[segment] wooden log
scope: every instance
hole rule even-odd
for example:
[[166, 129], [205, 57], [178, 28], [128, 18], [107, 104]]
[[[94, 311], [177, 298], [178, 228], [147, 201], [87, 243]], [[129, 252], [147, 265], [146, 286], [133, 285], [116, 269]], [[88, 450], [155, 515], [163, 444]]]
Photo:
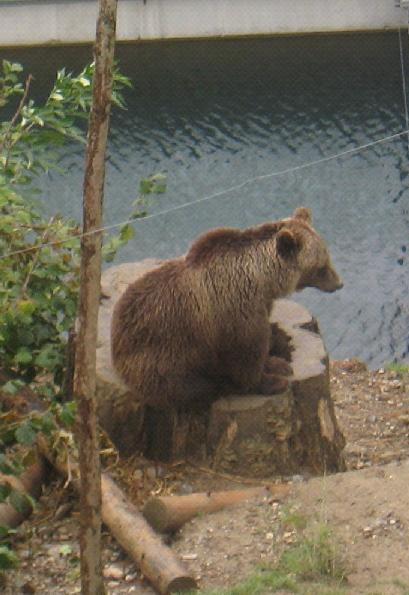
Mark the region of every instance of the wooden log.
[[[190, 591], [198, 588], [197, 582], [188, 573], [170, 549], [166, 546], [145, 520], [134, 505], [128, 501], [122, 491], [107, 473], [101, 473], [102, 519], [118, 542], [137, 564], [143, 574], [159, 592], [163, 594], [182, 591]], [[39, 435], [38, 440], [39, 450], [62, 475], [68, 475], [67, 465], [53, 455], [45, 438]], [[73, 485], [78, 492], [80, 488], [78, 467], [76, 463], [70, 462], [70, 476]]]
[[181, 566], [169, 548], [164, 545], [133, 504], [127, 501], [123, 493], [107, 474], [102, 474], [102, 514], [104, 522], [110, 521], [109, 525], [113, 534], [121, 545], [132, 557], [136, 561], [142, 572], [158, 589], [160, 593], [169, 593], [197, 589], [197, 583]]
[[[39, 457], [37, 461], [33, 464], [19, 477], [0, 473], [0, 484], [9, 484], [13, 489], [28, 493], [35, 498], [39, 496], [41, 492], [41, 488], [46, 472], [46, 465], [43, 458]], [[10, 528], [16, 527], [26, 518], [30, 515], [32, 510], [30, 505], [25, 512], [19, 512], [10, 504], [4, 502], [0, 504], [0, 525], [4, 525]]]
[[154, 529], [159, 532], [169, 532], [177, 530], [186, 522], [190, 520], [199, 514], [215, 512], [224, 508], [250, 499], [256, 497], [271, 497], [278, 499], [289, 493], [289, 486], [285, 484], [281, 484], [270, 488], [257, 487], [240, 490], [234, 490], [209, 493], [197, 493], [188, 495], [176, 496], [154, 497], [149, 499], [146, 503], [143, 509], [143, 514], [145, 518]]

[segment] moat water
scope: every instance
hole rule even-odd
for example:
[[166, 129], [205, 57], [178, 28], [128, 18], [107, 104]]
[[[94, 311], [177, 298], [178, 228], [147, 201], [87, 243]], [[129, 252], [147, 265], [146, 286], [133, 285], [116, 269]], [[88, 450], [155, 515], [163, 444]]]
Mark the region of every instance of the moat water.
[[[167, 193], [152, 200], [148, 208], [150, 215], [202, 198], [262, 175], [299, 166], [399, 132], [406, 128], [398, 36], [395, 32], [386, 34], [134, 44], [118, 46], [117, 55], [122, 71], [133, 79], [134, 88], [126, 94], [128, 110], [113, 113], [106, 183], [105, 224], [112, 224], [127, 218], [141, 178], [160, 172], [167, 174]], [[289, 215], [300, 204], [311, 208], [316, 229], [327, 239], [336, 266], [345, 281], [344, 289], [330, 296], [310, 289], [296, 296], [318, 318], [330, 355], [336, 358], [358, 356], [374, 367], [395, 359], [409, 361], [409, 235], [408, 138], [404, 136], [359, 152], [278, 176], [253, 181], [237, 190], [136, 224], [137, 236], [120, 254], [121, 262], [148, 257], [170, 257], [184, 252], [197, 233], [219, 225], [243, 227]], [[60, 160], [68, 173], [44, 175], [40, 182], [45, 209], [81, 218], [83, 149], [72, 145], [65, 150]], [[90, 47], [0, 50], [0, 56], [21, 62], [35, 75], [34, 94], [43, 98], [58, 68], [64, 66], [76, 72], [92, 57]], [[404, 64], [409, 65], [407, 47]]]

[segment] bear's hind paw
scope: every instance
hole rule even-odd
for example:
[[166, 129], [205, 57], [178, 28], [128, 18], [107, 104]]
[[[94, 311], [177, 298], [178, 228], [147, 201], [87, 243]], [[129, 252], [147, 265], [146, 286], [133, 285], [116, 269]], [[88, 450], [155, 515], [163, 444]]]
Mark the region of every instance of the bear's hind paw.
[[275, 374], [281, 376], [290, 376], [293, 374], [293, 370], [290, 364], [283, 358], [275, 356], [269, 356], [266, 360], [264, 366], [264, 372], [268, 374]]
[[274, 394], [279, 394], [284, 392], [288, 390], [289, 386], [289, 380], [285, 377], [272, 374], [265, 374], [264, 372], [260, 385], [260, 390], [261, 394], [269, 395]]

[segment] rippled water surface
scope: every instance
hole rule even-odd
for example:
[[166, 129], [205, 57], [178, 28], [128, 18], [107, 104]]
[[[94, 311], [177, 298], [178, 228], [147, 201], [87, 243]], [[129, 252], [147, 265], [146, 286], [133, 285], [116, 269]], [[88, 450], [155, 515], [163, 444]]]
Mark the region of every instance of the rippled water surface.
[[[168, 174], [168, 191], [148, 206], [151, 214], [219, 192], [257, 176], [292, 168], [404, 130], [405, 123], [398, 38], [396, 33], [372, 35], [257, 39], [121, 45], [116, 52], [123, 72], [132, 78], [135, 88], [127, 94], [128, 110], [113, 115], [106, 188], [106, 222], [110, 224], [127, 218], [140, 178], [159, 171]], [[148, 256], [167, 257], [182, 253], [197, 234], [210, 227], [225, 225], [242, 227], [288, 215], [297, 205], [311, 207], [316, 228], [327, 239], [337, 268], [346, 282], [343, 290], [330, 296], [308, 289], [295, 298], [308, 306], [319, 319], [331, 357], [359, 356], [374, 366], [394, 359], [409, 360], [409, 234], [408, 139], [404, 137], [359, 152], [286, 174], [250, 182], [234, 192], [137, 224], [137, 235], [121, 254], [123, 262]], [[81, 217], [82, 154], [73, 146], [61, 158], [68, 174], [44, 176], [41, 182], [46, 209]], [[42, 97], [56, 69], [64, 65], [75, 71], [90, 59], [90, 47], [4, 51], [0, 54], [25, 64], [36, 76], [35, 94]]]

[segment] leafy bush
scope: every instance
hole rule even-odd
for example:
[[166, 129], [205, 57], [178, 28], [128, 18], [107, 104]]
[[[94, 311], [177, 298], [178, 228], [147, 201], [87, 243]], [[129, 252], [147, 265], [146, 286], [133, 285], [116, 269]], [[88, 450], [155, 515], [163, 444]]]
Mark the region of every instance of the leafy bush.
[[[93, 65], [88, 65], [77, 77], [61, 70], [49, 95], [43, 105], [37, 105], [30, 97], [31, 75], [22, 82], [23, 70], [20, 65], [3, 60], [0, 72], [0, 109], [10, 115], [0, 121], [0, 392], [8, 394], [11, 399], [28, 386], [44, 399], [42, 409], [21, 417], [16, 410], [2, 411], [0, 402], [0, 451], [15, 443], [28, 448], [35, 442], [37, 431], [51, 433], [62, 424], [73, 424], [76, 406], [72, 403], [60, 403], [54, 398], [60, 394], [65, 373], [67, 336], [74, 323], [79, 287], [80, 243], [80, 228], [76, 222], [56, 215], [47, 220], [36, 202], [33, 182], [38, 174], [56, 167], [60, 149], [65, 143], [75, 141], [85, 144], [84, 131], [79, 124], [87, 117], [91, 105]], [[140, 182], [140, 196], [135, 200], [130, 218], [142, 217], [145, 213], [146, 195], [166, 190], [162, 176], [154, 176]], [[133, 236], [133, 227], [123, 224], [118, 234], [110, 237], [103, 247], [103, 256], [110, 262], [120, 247]], [[0, 487], [0, 502], [8, 502], [20, 511], [33, 504], [30, 498], [2, 483]], [[0, 526], [0, 571], [16, 565], [16, 557], [7, 545], [11, 530]], [[0, 454], [0, 473], [19, 474], [25, 466], [24, 457], [10, 457]], [[116, 70], [114, 74], [113, 105], [124, 107], [121, 91], [131, 83]]]
[[[70, 140], [84, 142], [84, 133], [78, 125], [82, 118], [86, 118], [92, 101], [92, 84], [93, 65], [88, 66], [76, 77], [61, 70], [57, 75], [56, 81], [44, 105], [37, 106], [29, 96], [31, 77], [26, 78], [25, 86], [20, 80], [23, 67], [3, 60], [3, 72], [0, 78], [0, 105], [4, 107], [19, 98], [13, 116], [0, 124], [0, 359], [3, 370], [11, 379], [3, 389], [15, 393], [23, 383], [39, 382], [42, 392], [50, 397], [61, 384], [64, 368], [64, 348], [67, 334], [75, 317], [79, 278], [79, 229], [77, 223], [57, 215], [46, 221], [31, 196], [33, 179], [37, 174], [56, 166], [59, 148]], [[121, 89], [130, 82], [116, 71], [114, 78], [114, 104], [123, 106]], [[107, 248], [110, 258], [115, 250], [132, 235], [128, 226]], [[43, 243], [48, 245], [38, 250]]]

